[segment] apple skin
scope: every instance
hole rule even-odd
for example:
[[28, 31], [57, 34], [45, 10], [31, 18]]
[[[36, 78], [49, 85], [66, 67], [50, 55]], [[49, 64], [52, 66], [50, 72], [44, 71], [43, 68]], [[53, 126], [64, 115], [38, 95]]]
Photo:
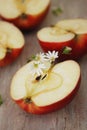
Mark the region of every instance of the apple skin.
[[61, 51], [65, 46], [69, 46], [69, 47], [73, 48], [74, 44], [73, 45], [74, 41], [75, 40], [71, 40], [66, 42], [57, 42], [59, 43], [55, 42], [47, 42], [41, 41], [39, 40], [40, 45], [46, 53], [47, 52], [50, 50], [51, 51], [56, 50], [57, 51]]
[[50, 6], [50, 3], [47, 8], [41, 13], [37, 15], [33, 16], [35, 15], [26, 15], [26, 18], [23, 18], [20, 16], [16, 18], [12, 19], [7, 19], [2, 16], [0, 16], [1, 19], [12, 23], [22, 30], [28, 30], [29, 29], [30, 30], [35, 28], [43, 21], [47, 14]]
[[77, 36], [75, 40], [75, 44], [73, 45], [75, 45], [72, 51], [72, 56], [76, 58], [77, 59], [85, 55], [86, 53], [87, 55], [87, 34], [81, 34], [77, 35]]
[[[51, 51], [55, 50], [59, 52], [59, 59], [58, 60], [60, 61], [72, 59], [75, 60], [79, 59], [86, 54], [87, 54], [87, 34], [80, 34], [78, 35], [73, 39], [70, 41], [63, 42], [59, 43], [58, 41], [58, 43], [52, 42], [45, 42], [38, 39], [40, 45], [42, 49], [46, 52], [48, 52], [50, 50]], [[72, 52], [71, 50], [70, 54], [63, 54], [62, 51], [65, 46], [71, 47], [72, 48]]]
[[7, 53], [4, 59], [0, 60], [0, 67], [3, 67], [8, 65], [12, 63], [21, 53], [24, 47], [24, 46], [21, 48], [16, 49], [18, 48], [16, 48], [11, 50], [11, 52], [7, 52]]
[[59, 52], [59, 56], [58, 60], [61, 61], [70, 59], [74, 59], [70, 57], [74, 56], [72, 54], [72, 50], [70, 54], [69, 53], [67, 57], [67, 55], [62, 53], [64, 47], [68, 46], [69, 47], [73, 49], [75, 45], [75, 43], [74, 39], [64, 42], [45, 42], [38, 39], [40, 45], [44, 52], [53, 51], [54, 50]]
[[60, 110], [61, 109], [69, 103], [71, 102], [74, 97], [77, 93], [80, 86], [81, 80], [81, 74], [80, 77], [76, 86], [72, 92], [63, 99], [53, 104], [43, 107], [39, 107], [37, 106], [33, 103], [24, 103], [26, 102], [22, 99], [18, 100], [15, 100], [15, 101], [20, 107], [21, 108], [27, 112], [29, 113], [36, 114], [44, 114], [52, 112], [56, 110]]

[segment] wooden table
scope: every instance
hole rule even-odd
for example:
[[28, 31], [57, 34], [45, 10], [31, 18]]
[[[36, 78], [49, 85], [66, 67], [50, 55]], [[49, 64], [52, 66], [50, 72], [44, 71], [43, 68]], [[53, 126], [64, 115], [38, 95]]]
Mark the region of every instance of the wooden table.
[[[26, 42], [23, 52], [19, 58], [12, 64], [4, 68], [0, 68], [0, 94], [1, 94], [4, 101], [4, 102], [0, 107], [0, 130], [87, 130], [87, 55], [78, 61], [80, 63], [82, 75], [82, 80], [80, 89], [78, 93], [72, 102], [64, 108], [62, 110], [58, 111], [45, 115], [36, 115], [28, 114], [21, 110], [12, 100], [10, 96], [10, 86], [11, 80], [13, 76], [18, 69], [25, 64], [28, 58], [29, 57], [38, 52], [42, 51], [38, 43], [36, 36], [36, 32], [42, 27], [56, 23], [59, 20], [66, 18], [78, 18], [82, 17], [83, 18], [87, 18], [87, 0], [51, 0], [52, 2], [50, 10], [46, 18], [38, 29], [34, 31], [26, 33], [24, 33]], [[58, 6], [62, 8], [63, 12], [59, 16], [55, 16], [52, 14], [52, 10], [54, 7], [58, 7]]]

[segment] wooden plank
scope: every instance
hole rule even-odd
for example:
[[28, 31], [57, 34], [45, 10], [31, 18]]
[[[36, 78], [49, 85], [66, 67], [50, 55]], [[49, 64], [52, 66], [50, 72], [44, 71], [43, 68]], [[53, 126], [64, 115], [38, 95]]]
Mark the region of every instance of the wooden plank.
[[[2, 96], [4, 101], [3, 105], [0, 106], [0, 130], [87, 130], [87, 55], [83, 58], [78, 61], [80, 63], [81, 67], [82, 77], [82, 81], [80, 89], [78, 93], [72, 102], [64, 108], [62, 110], [58, 111], [45, 115], [36, 115], [28, 114], [21, 110], [12, 100], [10, 96], [10, 86], [11, 80], [13, 76], [18, 69], [25, 64], [28, 58], [29, 57], [38, 52], [42, 51], [38, 43], [36, 37], [36, 31], [42, 27], [56, 23], [58, 20], [66, 18], [77, 18], [81, 17], [83, 18], [87, 18], [87, 0], [57, 0], [51, 0], [52, 2], [51, 7], [49, 13], [46, 18], [37, 30], [30, 32], [24, 33], [26, 41], [26, 43], [23, 52], [19, 58], [12, 64], [4, 68], [0, 68], [0, 92]], [[58, 6], [62, 8], [63, 12], [63, 13], [56, 17], [52, 14], [52, 10], [54, 7], [58, 7]]]

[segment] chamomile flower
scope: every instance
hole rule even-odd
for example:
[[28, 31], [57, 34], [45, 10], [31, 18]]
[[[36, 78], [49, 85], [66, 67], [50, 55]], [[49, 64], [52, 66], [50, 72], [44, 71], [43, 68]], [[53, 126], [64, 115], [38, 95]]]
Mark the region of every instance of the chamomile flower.
[[34, 56], [31, 68], [31, 72], [33, 75], [37, 75], [38, 76], [43, 75], [43, 73], [48, 72], [46, 71], [50, 71], [49, 70], [52, 66], [52, 62], [54, 62], [57, 57], [58, 59], [58, 52], [54, 51], [53, 52], [49, 51], [47, 52], [49, 53], [41, 53], [41, 52], [35, 56]]
[[38, 61], [34, 61], [31, 69], [31, 72], [34, 76], [35, 74], [39, 76], [40, 75], [42, 75], [44, 70], [45, 70], [46, 66], [42, 63]]
[[45, 54], [40, 52], [41, 53], [37, 54], [35, 60], [42, 62], [43, 62], [47, 59], [44, 58], [46, 57]]
[[58, 50], [57, 52], [55, 51], [50, 52], [52, 51], [48, 51], [48, 53], [46, 53], [46, 57], [48, 61], [52, 62], [55, 61], [56, 58], [58, 58]]

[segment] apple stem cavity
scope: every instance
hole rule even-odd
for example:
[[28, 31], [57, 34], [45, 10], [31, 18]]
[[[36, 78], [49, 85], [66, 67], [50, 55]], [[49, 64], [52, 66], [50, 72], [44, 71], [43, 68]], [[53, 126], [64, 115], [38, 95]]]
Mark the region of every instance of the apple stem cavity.
[[22, 19], [27, 19], [27, 15], [24, 13], [22, 13], [20, 17]]
[[31, 103], [32, 103], [32, 102], [31, 98], [27, 97], [28, 98], [24, 99], [24, 102], [28, 104]]
[[8, 48], [7, 49], [7, 53], [11, 53], [12, 51], [12, 49]]

